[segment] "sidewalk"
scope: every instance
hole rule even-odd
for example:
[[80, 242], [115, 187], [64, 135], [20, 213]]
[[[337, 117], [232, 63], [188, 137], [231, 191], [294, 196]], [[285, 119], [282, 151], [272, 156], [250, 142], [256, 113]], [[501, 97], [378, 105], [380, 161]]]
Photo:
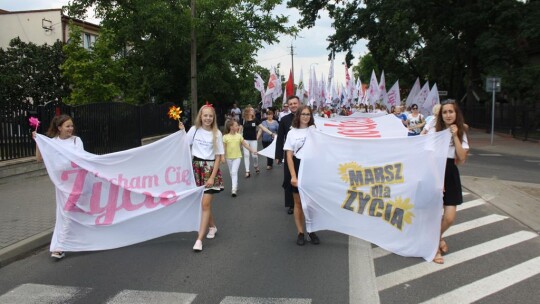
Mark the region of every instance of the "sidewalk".
[[[502, 180], [491, 178], [481, 178], [469, 176], [462, 176], [462, 185], [464, 189], [475, 194], [494, 205], [511, 216], [538, 233], [540, 232], [540, 183], [521, 183]], [[491, 143], [491, 134], [479, 129], [471, 129], [469, 133], [469, 142], [473, 150], [478, 153], [506, 154], [520, 156], [524, 158], [531, 158], [540, 161], [540, 143], [536, 142], [518, 140], [513, 138], [509, 135], [501, 134], [494, 134], [493, 146]]]
[[[44, 170], [42, 175], [19, 179], [0, 178], [0, 207], [2, 211], [0, 215], [0, 267], [4, 266], [13, 261], [49, 244], [55, 221], [55, 193], [53, 185]], [[462, 176], [464, 191], [472, 192], [494, 205], [537, 232], [540, 232], [540, 184], [515, 183], [507, 181], [466, 176]], [[497, 153], [515, 155], [536, 159], [540, 159], [540, 143], [520, 141], [505, 135], [496, 134], [494, 138], [494, 144], [490, 145], [490, 135], [482, 130], [472, 129], [469, 134], [469, 141], [474, 150], [484, 153]], [[0, 170], [4, 168], [0, 162]]]

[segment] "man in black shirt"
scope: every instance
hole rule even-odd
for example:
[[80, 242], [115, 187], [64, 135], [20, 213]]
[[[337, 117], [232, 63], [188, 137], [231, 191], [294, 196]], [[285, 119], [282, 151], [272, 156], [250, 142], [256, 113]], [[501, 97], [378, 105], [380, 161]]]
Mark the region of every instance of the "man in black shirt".
[[275, 161], [279, 163], [284, 159], [284, 179], [282, 185], [284, 189], [285, 199], [285, 205], [288, 209], [288, 214], [293, 214], [294, 208], [294, 204], [293, 197], [291, 189], [291, 178], [288, 166], [287, 167], [286, 157], [284, 157], [284, 152], [283, 148], [286, 140], [287, 135], [291, 127], [292, 121], [297, 110], [299, 105], [299, 98], [295, 95], [287, 97], [287, 102], [289, 109], [290, 113], [282, 117], [279, 122], [278, 135], [276, 143], [275, 157]]

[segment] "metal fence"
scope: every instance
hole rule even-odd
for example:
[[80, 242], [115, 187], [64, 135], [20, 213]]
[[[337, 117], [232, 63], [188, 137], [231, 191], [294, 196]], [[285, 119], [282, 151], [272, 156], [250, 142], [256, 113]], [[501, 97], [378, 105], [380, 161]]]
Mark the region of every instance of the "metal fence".
[[[45, 106], [35, 107], [25, 103], [15, 104], [0, 104], [0, 161], [27, 157], [35, 155], [35, 143], [31, 137], [31, 130], [28, 120], [30, 116], [37, 116], [41, 122], [38, 132], [44, 134], [52, 118], [56, 115], [62, 113], [68, 114], [73, 117], [77, 135], [83, 139], [86, 150], [92, 153], [101, 154], [114, 152], [140, 146], [142, 138], [175, 132], [177, 128], [177, 123], [167, 117], [167, 112], [172, 103], [158, 104], [147, 104], [138, 106], [122, 103], [100, 103], [77, 106], [70, 106], [60, 103], [51, 103]], [[540, 105], [519, 106], [497, 103], [495, 110], [495, 131], [503, 132], [524, 140], [540, 140]], [[467, 123], [472, 127], [485, 129], [489, 132], [491, 128], [491, 103], [486, 103], [469, 106], [461, 105]], [[218, 111], [218, 119], [222, 118], [222, 112]]]
[[122, 103], [100, 103], [77, 106], [70, 106], [60, 103], [51, 103], [45, 106], [35, 107], [26, 104], [12, 105], [5, 105], [1, 106], [0, 129], [0, 156], [2, 161], [26, 157], [35, 155], [35, 143], [31, 137], [31, 130], [28, 120], [30, 116], [35, 116], [42, 122], [37, 133], [45, 134], [52, 118], [56, 115], [62, 113], [68, 114], [73, 118], [76, 129], [76, 134], [82, 138], [87, 151], [97, 154], [102, 154], [114, 152], [140, 146], [142, 138], [146, 137], [171, 133], [178, 130], [177, 123], [167, 117], [167, 112], [172, 103], [156, 104], [147, 104], [138, 106]]
[[[506, 103], [495, 103], [495, 118], [494, 123], [495, 131], [498, 132], [509, 134], [516, 138], [526, 140], [532, 140], [536, 141], [540, 140], [540, 106], [536, 104], [518, 106]], [[465, 122], [475, 128], [485, 129], [487, 132], [491, 132], [492, 107], [491, 103], [486, 103], [469, 106], [465, 105], [460, 105], [465, 117]]]

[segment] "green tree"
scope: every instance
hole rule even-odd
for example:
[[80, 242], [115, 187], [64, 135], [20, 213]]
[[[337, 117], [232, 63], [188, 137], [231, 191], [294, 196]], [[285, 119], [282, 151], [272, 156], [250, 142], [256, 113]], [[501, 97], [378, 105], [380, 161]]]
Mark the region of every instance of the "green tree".
[[85, 49], [82, 45], [82, 31], [80, 27], [72, 24], [69, 28], [70, 29], [69, 42], [63, 47], [66, 55], [66, 60], [61, 66], [64, 75], [70, 82], [72, 90], [70, 96], [66, 98], [65, 103], [74, 105], [101, 102], [108, 102], [118, 100], [121, 94], [121, 90], [117, 84], [117, 80], [122, 78], [121, 60], [114, 59], [115, 51], [110, 46], [111, 38], [111, 34], [107, 29], [102, 29], [99, 37], [90, 49]]
[[19, 103], [23, 102], [35, 105], [41, 105], [48, 102], [60, 100], [68, 94], [68, 86], [61, 74], [59, 67], [64, 60], [64, 56], [62, 50], [62, 43], [59, 41], [52, 45], [45, 44], [40, 46], [33, 43], [26, 43], [17, 38], [13, 38], [6, 50], [0, 49], [0, 103]]
[[74, 0], [68, 8], [69, 15], [80, 16], [90, 7], [95, 7], [97, 16], [103, 20], [102, 25], [115, 33], [113, 44], [124, 60], [123, 69], [127, 72], [119, 85], [125, 97], [142, 102], [150, 100], [179, 102], [190, 96], [190, 32], [192, 25], [197, 31], [197, 60], [199, 101], [230, 105], [236, 100], [254, 98], [257, 94], [253, 88], [253, 74], [255, 66], [255, 53], [266, 43], [276, 43], [280, 34], [295, 34], [295, 27], [288, 28], [284, 24], [288, 21], [285, 16], [272, 14], [273, 8], [282, 2], [278, 0], [259, 1], [219, 0], [214, 1], [208, 0], [197, 1], [197, 18], [192, 20], [190, 14], [190, 0], [157, 0], [153, 1], [139, 0], [126, 1]]
[[400, 79], [401, 85], [412, 84], [416, 77], [438, 83], [439, 88], [449, 91], [450, 96], [460, 99], [466, 92], [470, 102], [474, 100], [472, 91], [481, 94], [485, 77], [493, 72], [502, 74], [507, 83], [502, 87], [515, 101], [527, 102], [522, 96], [538, 96], [534, 86], [523, 85], [536, 76], [538, 68], [527, 68], [531, 63], [530, 56], [538, 43], [540, 12], [538, 1], [496, 0], [471, 1], [459, 0], [429, 1], [415, 0], [316, 1], [289, 0], [289, 6], [298, 8], [302, 15], [301, 26], [308, 27], [313, 26], [320, 10], [325, 9], [333, 19], [336, 32], [329, 37], [329, 49], [348, 52], [346, 60], [353, 59], [351, 49], [361, 39], [367, 39], [370, 52], [379, 68], [385, 70], [385, 74]]

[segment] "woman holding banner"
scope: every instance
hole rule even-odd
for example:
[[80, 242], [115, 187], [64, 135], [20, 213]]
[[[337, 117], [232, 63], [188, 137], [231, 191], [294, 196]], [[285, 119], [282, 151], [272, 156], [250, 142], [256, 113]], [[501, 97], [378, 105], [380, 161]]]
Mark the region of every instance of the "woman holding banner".
[[436, 118], [436, 127], [431, 129], [430, 132], [449, 129], [452, 135], [449, 147], [445, 173], [443, 201], [444, 208], [441, 226], [441, 235], [439, 248], [433, 261], [439, 264], [443, 264], [444, 260], [442, 254], [448, 252], [448, 247], [445, 241], [442, 237], [444, 233], [453, 223], [455, 219], [457, 206], [463, 203], [462, 191], [459, 171], [456, 165], [464, 163], [467, 157], [469, 146], [466, 132], [468, 128], [464, 121], [463, 115], [455, 101], [450, 100], [441, 104], [441, 108]]
[[[74, 135], [74, 126], [72, 118], [68, 115], [62, 114], [53, 118], [46, 134], [50, 138], [68, 149], [79, 150], [84, 150], [84, 146], [82, 140], [78, 137]], [[52, 248], [53, 244], [58, 243], [53, 241], [59, 237], [61, 238], [63, 234], [67, 233], [62, 225], [61, 226], [57, 220], [51, 242], [51, 257], [58, 259], [62, 259], [65, 255], [65, 254], [62, 248]], [[38, 162], [44, 161], [43, 160], [41, 153], [38, 147], [36, 145], [36, 158]], [[56, 204], [56, 216], [58, 219], [61, 215], [61, 205], [58, 201]], [[71, 162], [66, 159], [66, 167], [71, 168], [70, 166]], [[35, 140], [36, 132], [33, 132], [33, 137]]]
[[[304, 228], [305, 218], [304, 216], [298, 189], [298, 184], [297, 175], [300, 165], [302, 148], [306, 139], [309, 127], [314, 126], [314, 121], [312, 109], [307, 106], [299, 106], [292, 121], [292, 128], [289, 132], [283, 149], [286, 153], [288, 167], [291, 177], [290, 185], [294, 201], [294, 218], [298, 234], [297, 237], [297, 245], [303, 246], [305, 244], [304, 233]], [[316, 245], [320, 243], [318, 236], [313, 232], [308, 234], [312, 243]]]

